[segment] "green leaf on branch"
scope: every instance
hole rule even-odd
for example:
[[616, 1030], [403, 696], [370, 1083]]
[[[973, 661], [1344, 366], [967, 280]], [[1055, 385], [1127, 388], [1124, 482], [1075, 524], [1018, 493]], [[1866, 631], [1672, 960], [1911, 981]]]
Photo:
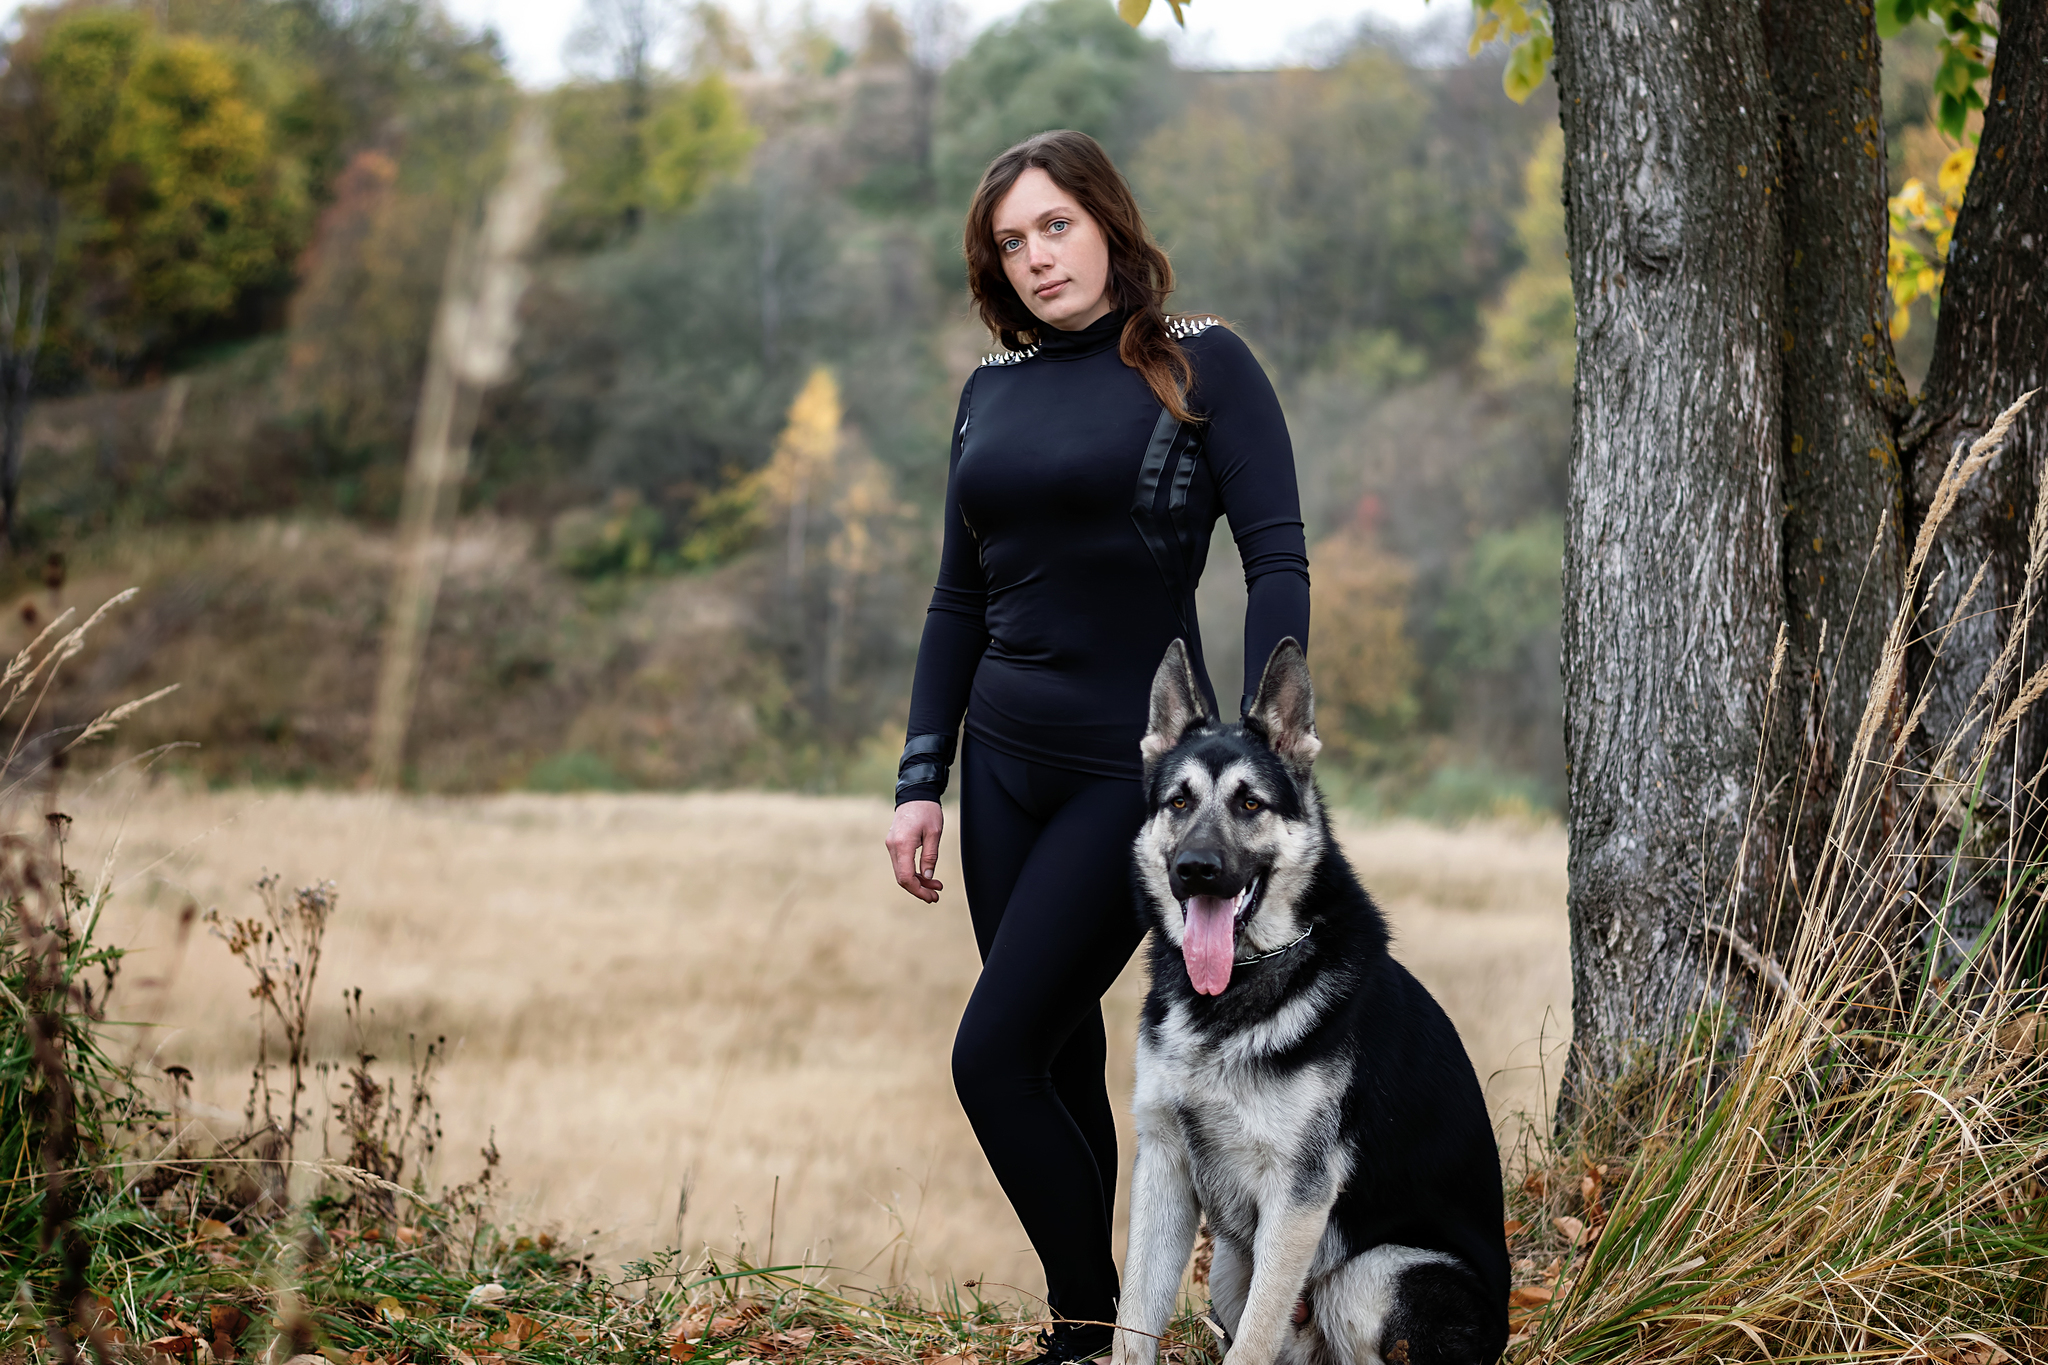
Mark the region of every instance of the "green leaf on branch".
[[1525, 102], [1543, 82], [1553, 53], [1550, 16], [1546, 0], [1473, 0], [1474, 28], [1468, 51], [1475, 56], [1484, 44], [1504, 35], [1514, 41], [1503, 76], [1503, 90], [1517, 103]]
[[[1117, 0], [1118, 16], [1128, 25], [1135, 29], [1149, 12], [1150, 0]], [[1184, 8], [1191, 0], [1167, 0], [1176, 23], [1182, 28], [1186, 28]]]
[[1886, 39], [1894, 38], [1913, 22], [1925, 20], [1935, 23], [1942, 31], [1938, 46], [1942, 61], [1933, 84], [1938, 95], [1936, 121], [1941, 132], [1961, 141], [1966, 138], [1969, 113], [1985, 108], [1982, 86], [1991, 73], [1985, 44], [1996, 39], [1996, 27], [1982, 18], [1975, 0], [1877, 0], [1874, 18], [1879, 36]]
[[1553, 50], [1553, 40], [1549, 35], [1538, 33], [1519, 44], [1512, 51], [1503, 75], [1504, 92], [1517, 103], [1524, 103], [1543, 82]]

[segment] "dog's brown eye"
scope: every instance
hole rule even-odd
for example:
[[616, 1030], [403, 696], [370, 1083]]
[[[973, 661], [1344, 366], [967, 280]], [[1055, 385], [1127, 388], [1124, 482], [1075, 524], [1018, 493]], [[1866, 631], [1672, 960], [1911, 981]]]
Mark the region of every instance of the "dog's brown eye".
[[1256, 799], [1252, 798], [1246, 798], [1243, 802], [1243, 809], [1249, 812], [1257, 811], [1262, 804]]
[[1176, 809], [1184, 809], [1188, 803], [1184, 796], [1174, 796], [1171, 801], [1171, 805]]

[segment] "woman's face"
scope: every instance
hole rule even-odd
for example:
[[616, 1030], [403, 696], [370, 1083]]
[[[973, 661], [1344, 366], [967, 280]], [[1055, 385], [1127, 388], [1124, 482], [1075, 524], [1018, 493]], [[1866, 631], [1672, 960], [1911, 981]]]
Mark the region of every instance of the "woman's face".
[[1081, 330], [1111, 312], [1112, 304], [1107, 293], [1109, 254], [1106, 239], [1098, 224], [1042, 168], [1027, 168], [1000, 202], [993, 219], [995, 243], [1009, 281], [1032, 314], [1047, 325], [1066, 331]]

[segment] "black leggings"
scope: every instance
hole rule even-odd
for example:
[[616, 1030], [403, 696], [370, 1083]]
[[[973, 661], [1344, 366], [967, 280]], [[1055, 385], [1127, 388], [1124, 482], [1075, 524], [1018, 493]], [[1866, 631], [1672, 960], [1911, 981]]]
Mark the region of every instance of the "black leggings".
[[1052, 1312], [1060, 1318], [1112, 1322], [1119, 1285], [1111, 1247], [1111, 1221], [1118, 1169], [1115, 1124], [1105, 1078], [1106, 1040], [1099, 1002], [1143, 936], [1131, 899], [1130, 847], [1143, 817], [1142, 787], [1136, 778], [1108, 778], [1056, 768], [1003, 754], [969, 736], [961, 760], [961, 841], [965, 890], [984, 966], [955, 1037], [952, 1065], [956, 1090], [991, 1166], [1042, 1260]]

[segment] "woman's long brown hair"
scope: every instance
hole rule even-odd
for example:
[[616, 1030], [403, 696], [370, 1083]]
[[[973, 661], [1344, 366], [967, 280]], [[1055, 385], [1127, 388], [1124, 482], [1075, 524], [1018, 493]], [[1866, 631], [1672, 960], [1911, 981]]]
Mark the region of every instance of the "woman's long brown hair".
[[1134, 196], [1106, 152], [1091, 136], [1071, 129], [1043, 132], [1005, 151], [990, 164], [973, 198], [965, 223], [964, 244], [970, 287], [983, 322], [1007, 349], [1019, 350], [1037, 339], [1044, 324], [1028, 310], [1008, 279], [994, 235], [994, 213], [1003, 198], [1027, 168], [1040, 168], [1098, 224], [1107, 240], [1109, 263], [1107, 290], [1113, 308], [1129, 312], [1119, 343], [1119, 357], [1143, 377], [1160, 404], [1182, 421], [1195, 420], [1187, 404], [1194, 373], [1185, 352], [1170, 330], [1163, 305], [1175, 286], [1169, 259], [1147, 231]]

